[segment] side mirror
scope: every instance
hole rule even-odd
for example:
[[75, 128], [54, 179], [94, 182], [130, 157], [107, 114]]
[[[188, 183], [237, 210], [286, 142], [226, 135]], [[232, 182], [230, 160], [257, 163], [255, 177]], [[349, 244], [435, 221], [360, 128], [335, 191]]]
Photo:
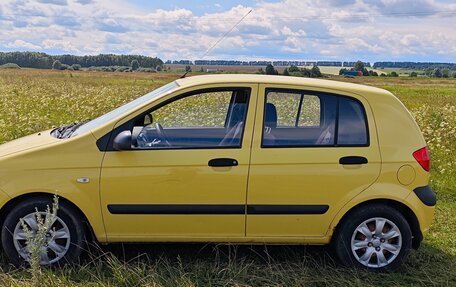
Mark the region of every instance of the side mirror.
[[132, 136], [131, 131], [124, 131], [120, 133], [114, 138], [113, 144], [113, 148], [118, 151], [129, 150], [133, 149], [132, 148]]

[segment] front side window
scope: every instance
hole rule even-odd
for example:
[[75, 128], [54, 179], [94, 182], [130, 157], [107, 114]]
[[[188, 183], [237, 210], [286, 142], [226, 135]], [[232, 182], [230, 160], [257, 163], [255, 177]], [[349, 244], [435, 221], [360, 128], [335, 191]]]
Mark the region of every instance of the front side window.
[[262, 143], [262, 147], [277, 147], [334, 146], [360, 146], [368, 144], [368, 136], [365, 112], [364, 108], [359, 101], [347, 97], [329, 94], [295, 90], [269, 89], [266, 92], [266, 100], [264, 114], [264, 127]]
[[249, 89], [218, 89], [198, 92], [186, 95], [155, 109], [136, 119], [132, 133], [133, 144], [134, 148], [143, 149], [172, 148], [240, 148], [247, 111], [247, 106], [250, 93]]
[[152, 112], [153, 120], [168, 128], [219, 128], [224, 127], [227, 113], [232, 95], [232, 91], [221, 91], [219, 92], [208, 92], [186, 97], [168, 104]]

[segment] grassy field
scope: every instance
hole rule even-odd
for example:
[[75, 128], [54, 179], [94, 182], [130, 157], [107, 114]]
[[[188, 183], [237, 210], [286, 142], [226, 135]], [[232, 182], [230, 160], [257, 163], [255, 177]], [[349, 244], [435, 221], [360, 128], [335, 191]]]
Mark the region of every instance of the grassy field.
[[[413, 251], [408, 261], [399, 271], [390, 274], [372, 273], [340, 267], [329, 249], [322, 247], [284, 246], [249, 246], [186, 244], [122, 245], [105, 246], [90, 253], [79, 265], [58, 270], [44, 269], [43, 286], [364, 286], [456, 286], [456, 79], [386, 78], [363, 78], [347, 79], [336, 77], [332, 79], [372, 85], [394, 92], [414, 114], [431, 148], [433, 160], [432, 175], [432, 186], [438, 193], [436, 220], [419, 251]], [[180, 76], [171, 74], [66, 72], [35, 70], [0, 70], [0, 143], [51, 127], [78, 120], [93, 118]], [[0, 258], [0, 286], [31, 286], [30, 275], [26, 270], [18, 270], [7, 264], [5, 258]]]

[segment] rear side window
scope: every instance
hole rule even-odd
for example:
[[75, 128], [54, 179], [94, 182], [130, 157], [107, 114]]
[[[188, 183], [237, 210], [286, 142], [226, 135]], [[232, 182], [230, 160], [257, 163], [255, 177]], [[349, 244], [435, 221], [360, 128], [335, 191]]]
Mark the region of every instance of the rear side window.
[[268, 102], [276, 108], [277, 114], [277, 120], [276, 125], [279, 127], [294, 127], [296, 124], [296, 112], [298, 111], [300, 102], [301, 94], [297, 93], [276, 91], [278, 92], [272, 92], [268, 93]]
[[368, 145], [368, 134], [366, 118], [364, 108], [359, 101], [348, 97], [309, 91], [274, 89], [268, 89], [266, 92], [266, 100], [264, 118], [264, 127], [262, 145], [264, 147], [301, 147], [324, 146], [363, 146]]
[[318, 127], [321, 123], [321, 106], [320, 97], [313, 95], [306, 95], [305, 93], [273, 91], [267, 94], [268, 103], [274, 106], [277, 112], [277, 127]]
[[322, 109], [321, 104], [320, 97], [313, 95], [305, 95], [302, 100], [301, 109], [299, 117], [298, 126], [305, 127], [317, 127], [321, 126], [321, 113]]

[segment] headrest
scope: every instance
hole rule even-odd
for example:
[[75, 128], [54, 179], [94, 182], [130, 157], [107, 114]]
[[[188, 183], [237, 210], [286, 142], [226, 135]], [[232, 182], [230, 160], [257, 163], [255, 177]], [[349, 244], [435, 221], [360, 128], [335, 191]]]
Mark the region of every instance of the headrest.
[[266, 106], [265, 125], [266, 126], [272, 128], [276, 128], [277, 126], [277, 111], [275, 105], [271, 103], [267, 103]]

